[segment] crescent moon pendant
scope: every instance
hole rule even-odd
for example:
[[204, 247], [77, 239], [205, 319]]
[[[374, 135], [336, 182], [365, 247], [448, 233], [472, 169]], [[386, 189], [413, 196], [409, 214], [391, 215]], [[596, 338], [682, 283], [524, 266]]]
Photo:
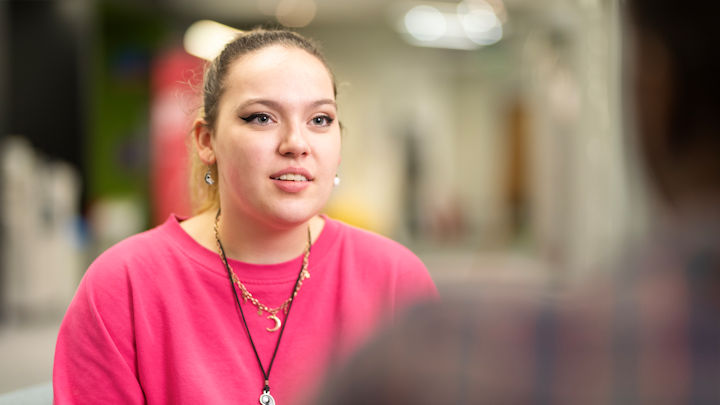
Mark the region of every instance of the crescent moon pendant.
[[265, 329], [269, 332], [274, 332], [278, 330], [281, 326], [281, 320], [275, 315], [271, 315], [266, 318], [272, 320], [276, 323], [275, 324], [274, 327]]

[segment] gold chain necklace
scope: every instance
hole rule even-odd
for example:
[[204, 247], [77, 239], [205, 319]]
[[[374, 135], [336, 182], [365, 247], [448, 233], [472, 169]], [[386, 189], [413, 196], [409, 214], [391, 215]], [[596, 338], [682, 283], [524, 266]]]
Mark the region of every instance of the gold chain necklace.
[[308, 242], [300, 272], [298, 275], [293, 293], [289, 299], [278, 308], [271, 309], [261, 304], [258, 300], [253, 297], [241, 282], [229, 265], [219, 235], [218, 223], [220, 214], [219, 208], [216, 216], [214, 225], [216, 241], [218, 246], [219, 254], [228, 273], [229, 281], [231, 285], [236, 304], [240, 312], [243, 324], [261, 372], [264, 378], [264, 383], [259, 400], [260, 404], [265, 405], [275, 405], [275, 401], [273, 397], [270, 393], [270, 375], [280, 344], [287, 322], [283, 324], [280, 330], [272, 357], [266, 371], [261, 361], [248, 326], [237, 292], [236, 285], [241, 289], [243, 297], [246, 302], [249, 298], [253, 304], [259, 309], [258, 314], [261, 315], [264, 309], [266, 312], [275, 311], [267, 318], [272, 319], [276, 322], [275, 328], [267, 328], [268, 331], [272, 331], [277, 330], [281, 323], [275, 314], [282, 309], [286, 315], [286, 321], [288, 320], [289, 314], [293, 301], [299, 290], [303, 279], [309, 277], [309, 272], [307, 271], [308, 261], [312, 239], [309, 225], [308, 228]]
[[270, 315], [266, 318], [275, 322], [274, 326], [270, 328], [265, 328], [269, 332], [274, 332], [280, 329], [282, 322], [276, 314], [281, 311], [287, 316], [289, 306], [298, 293], [305, 279], [310, 278], [310, 274], [308, 270], [308, 262], [311, 244], [311, 235], [309, 225], [308, 228], [308, 239], [306, 248], [303, 256], [303, 260], [299, 278], [296, 284], [293, 292], [289, 298], [279, 306], [275, 308], [271, 308], [261, 303], [257, 298], [253, 296], [240, 280], [228, 262], [221, 245], [219, 234], [219, 225], [220, 210], [218, 210], [214, 224], [214, 229], [218, 253], [226, 266], [230, 271], [232, 280], [239, 288], [244, 302], [250, 301], [254, 306], [258, 308], [258, 315], [262, 316], [264, 311]]

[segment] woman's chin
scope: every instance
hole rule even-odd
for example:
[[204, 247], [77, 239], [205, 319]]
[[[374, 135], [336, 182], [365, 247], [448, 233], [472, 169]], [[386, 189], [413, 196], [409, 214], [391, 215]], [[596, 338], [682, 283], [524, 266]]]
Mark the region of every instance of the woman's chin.
[[286, 210], [274, 213], [274, 215], [268, 216], [277, 228], [288, 229], [304, 225], [314, 217], [319, 214], [320, 210], [315, 210], [306, 209], [302, 210]]

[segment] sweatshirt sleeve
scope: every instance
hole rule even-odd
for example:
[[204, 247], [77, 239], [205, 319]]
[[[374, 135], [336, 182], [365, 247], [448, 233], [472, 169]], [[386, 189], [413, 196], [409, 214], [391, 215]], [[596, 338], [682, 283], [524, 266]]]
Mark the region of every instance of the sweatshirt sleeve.
[[93, 263], [86, 273], [70, 305], [60, 328], [56, 347], [53, 371], [54, 404], [58, 405], [69, 404], [97, 404], [106, 403], [141, 404], [145, 402], [143, 392], [138, 380], [132, 310], [131, 285], [124, 267], [120, 258], [106, 252]]
[[439, 299], [439, 294], [437, 288], [430, 275], [426, 267], [418, 257], [408, 251], [401, 269], [396, 285], [396, 309], [400, 311], [419, 303], [427, 301], [434, 301]]

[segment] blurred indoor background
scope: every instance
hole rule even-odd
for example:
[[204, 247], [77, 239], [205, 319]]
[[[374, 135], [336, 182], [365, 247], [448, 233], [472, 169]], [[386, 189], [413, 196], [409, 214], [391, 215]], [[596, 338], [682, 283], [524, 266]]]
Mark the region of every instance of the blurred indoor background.
[[120, 239], [162, 222], [172, 212], [188, 216], [185, 163], [189, 124], [199, 108], [198, 87], [204, 61], [196, 56], [211, 48], [213, 29], [224, 28], [203, 19], [241, 30], [261, 25], [290, 27], [319, 41], [338, 80], [340, 117], [344, 126], [341, 182], [326, 210], [330, 215], [405, 243], [424, 260], [442, 292], [444, 285], [472, 279], [481, 282], [561, 286], [596, 275], [631, 242], [642, 236], [649, 208], [623, 105], [621, 64], [622, 18], [618, 0], [311, 0], [0, 0], [0, 393], [50, 380], [53, 348], [59, 322], [87, 265], [99, 252]]

